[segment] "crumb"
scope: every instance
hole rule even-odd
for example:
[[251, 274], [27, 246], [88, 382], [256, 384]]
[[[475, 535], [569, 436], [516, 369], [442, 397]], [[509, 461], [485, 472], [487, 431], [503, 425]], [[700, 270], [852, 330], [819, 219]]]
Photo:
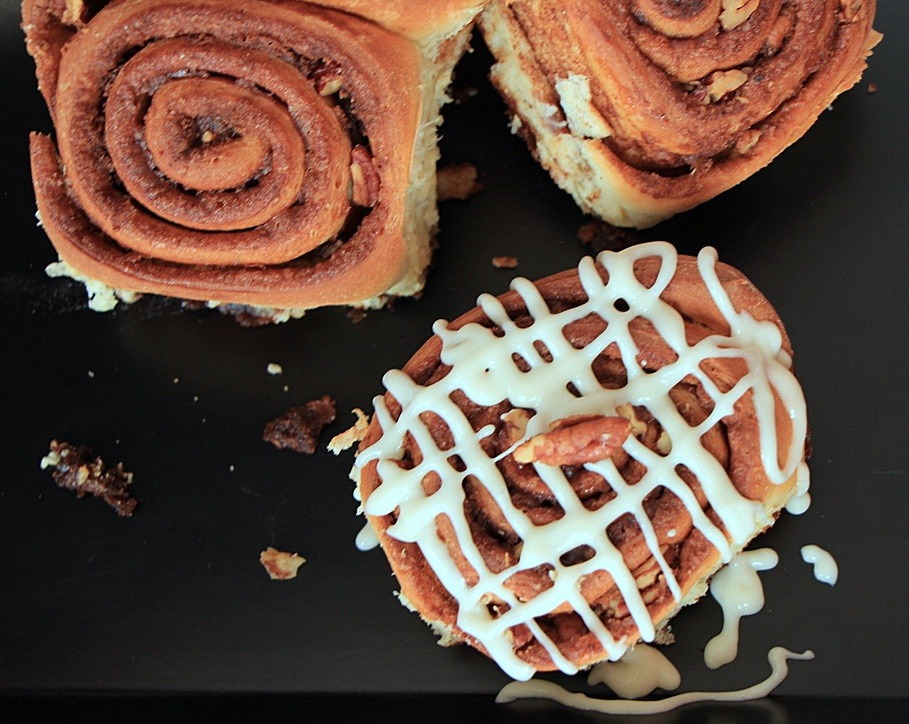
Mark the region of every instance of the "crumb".
[[583, 244], [591, 246], [594, 252], [598, 253], [602, 251], [619, 251], [636, 244], [639, 240], [634, 230], [618, 227], [601, 220], [593, 220], [581, 226], [578, 232], [578, 238]]
[[326, 426], [335, 420], [336, 412], [334, 400], [330, 396], [326, 395], [321, 398], [291, 408], [283, 415], [268, 423], [263, 431], [263, 439], [279, 449], [291, 449], [301, 453], [311, 454], [315, 452], [320, 434]]
[[453, 105], [457, 106], [462, 105], [478, 95], [478, 90], [477, 86], [471, 83], [462, 81], [457, 81], [449, 87], [449, 93]]
[[357, 419], [353, 426], [332, 438], [327, 449], [336, 455], [343, 451], [348, 449], [363, 439], [369, 424], [369, 418], [361, 409], [355, 408], [352, 412], [356, 415]]
[[483, 189], [482, 185], [478, 180], [478, 173], [476, 167], [471, 164], [464, 163], [448, 165], [438, 169], [437, 175], [438, 191], [438, 200], [443, 201], [451, 199], [466, 200]]
[[512, 269], [518, 267], [518, 259], [514, 256], [505, 255], [501, 256], [496, 256], [492, 258], [491, 262], [494, 267], [502, 269]]
[[100, 497], [123, 517], [128, 517], [132, 515], [138, 503], [131, 495], [127, 488], [133, 481], [133, 473], [124, 471], [122, 462], [118, 462], [114, 467], [106, 468], [102, 459], [87, 446], [52, 440], [48, 454], [41, 461], [42, 469], [53, 468], [52, 477], [59, 487], [75, 491], [78, 498], [88, 495]]
[[358, 323], [362, 321], [366, 318], [367, 314], [366, 309], [352, 307], [347, 310], [347, 317], [354, 323]]
[[867, 87], [867, 93], [872, 94], [876, 93], [877, 89], [877, 84], [875, 83], [869, 83]]
[[283, 373], [283, 369], [281, 365], [276, 363], [269, 363], [267, 366], [267, 370], [268, 374], [273, 375], [279, 375]]
[[272, 580], [287, 580], [295, 578], [299, 569], [306, 561], [306, 559], [296, 554], [277, 550], [272, 547], [268, 547], [260, 553], [260, 562], [265, 569]]

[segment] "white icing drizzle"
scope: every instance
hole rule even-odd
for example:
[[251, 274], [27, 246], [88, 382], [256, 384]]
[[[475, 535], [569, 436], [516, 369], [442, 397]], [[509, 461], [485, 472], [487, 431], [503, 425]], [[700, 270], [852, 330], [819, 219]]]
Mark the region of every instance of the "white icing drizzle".
[[807, 463], [801, 462], [797, 470], [797, 479], [796, 488], [792, 496], [785, 506], [786, 511], [794, 515], [800, 515], [807, 511], [810, 506], [811, 500], [809, 492], [810, 478], [810, 472]]
[[622, 658], [615, 662], [608, 661], [593, 665], [588, 674], [587, 681], [588, 685], [605, 684], [618, 696], [624, 699], [638, 699], [659, 688], [669, 691], [678, 688], [681, 682], [680, 673], [661, 651], [645, 644], [639, 643], [626, 651]]
[[788, 675], [788, 659], [809, 660], [814, 658], [814, 653], [809, 650], [799, 654], [778, 646], [769, 650], [768, 657], [771, 667], [771, 674], [765, 680], [746, 688], [733, 691], [705, 692], [687, 692], [658, 700], [635, 701], [598, 699], [582, 693], [570, 692], [554, 682], [539, 680], [508, 683], [499, 693], [496, 699], [497, 703], [507, 703], [518, 699], [539, 698], [548, 699], [573, 708], [609, 714], [633, 714], [637, 715], [663, 713], [687, 704], [709, 701], [727, 702], [732, 701], [745, 701], [762, 698], [771, 693]]
[[762, 610], [765, 601], [763, 587], [757, 572], [774, 568], [779, 560], [777, 553], [771, 549], [765, 548], [752, 551], [741, 552], [727, 565], [715, 574], [710, 585], [711, 594], [721, 606], [724, 618], [722, 631], [707, 643], [704, 653], [705, 664], [712, 669], [716, 669], [734, 660], [738, 652], [739, 624], [741, 616], [752, 615]]
[[[701, 445], [701, 436], [729, 414], [740, 397], [751, 392], [759, 427], [761, 458], [768, 478], [779, 484], [789, 479], [802, 459], [806, 426], [804, 399], [775, 325], [734, 309], [715, 272], [716, 251], [706, 247], [698, 257], [698, 267], [708, 291], [730, 327], [730, 334], [713, 334], [689, 346], [682, 315], [659, 297], [675, 274], [678, 256], [671, 244], [656, 242], [598, 255], [597, 260], [609, 273], [605, 284], [590, 257], [579, 264], [579, 279], [588, 300], [576, 307], [552, 314], [538, 289], [527, 279], [514, 279], [512, 287], [523, 299], [534, 322], [524, 329], [515, 324], [495, 296], [482, 295], [477, 302], [502, 335], [476, 323], [453, 330], [441, 319], [432, 328], [442, 341], [441, 359], [451, 372], [433, 384], [421, 386], [400, 370], [388, 371], [382, 382], [403, 408], [396, 421], [380, 396], [373, 401], [383, 435], [356, 457], [358, 470], [375, 459], [381, 483], [365, 503], [365, 513], [379, 517], [397, 510], [397, 520], [386, 532], [398, 540], [416, 543], [441, 582], [458, 602], [458, 627], [482, 643], [491, 656], [513, 679], [528, 679], [535, 671], [513, 652], [509, 628], [524, 623], [562, 671], [573, 674], [577, 668], [564, 657], [535, 620], [566, 603], [578, 613], [612, 659], [618, 659], [632, 642], [616, 641], [581, 594], [580, 581], [593, 570], [610, 572], [645, 642], [656, 635], [648, 609], [620, 553], [605, 534], [609, 524], [626, 513], [633, 514], [673, 596], [680, 598], [679, 586], [659, 548], [655, 532], [642, 503], [651, 491], [663, 486], [683, 501], [699, 531], [718, 551], [724, 563], [759, 529], [773, 522], [760, 503], [739, 495], [722, 465]], [[540, 527], [513, 504], [501, 472], [479, 443], [493, 428], [475, 431], [450, 396], [459, 389], [478, 405], [494, 405], [507, 398], [512, 406], [532, 410], [525, 437], [546, 431], [552, 421], [580, 414], [613, 415], [622, 404], [645, 406], [672, 439], [671, 451], [661, 456], [630, 435], [623, 448], [648, 470], [638, 484], [627, 485], [610, 459], [586, 465], [604, 477], [618, 495], [596, 511], [586, 510], [559, 467], [535, 463], [536, 471], [565, 511], [564, 517]], [[463, 514], [463, 480], [468, 473], [487, 490], [522, 541], [519, 563], [496, 574], [487, 568]], [[654, 373], [643, 370], [629, 325], [635, 317], [647, 318], [678, 357]], [[669, 396], [670, 389], [689, 376], [695, 377], [715, 403], [713, 411], [699, 426], [689, 426]], [[553, 586], [528, 601], [520, 601], [504, 584], [516, 571], [543, 565], [552, 567]], [[627, 384], [621, 389], [604, 389], [592, 370], [592, 362], [610, 345], [617, 346], [627, 372]], [[748, 370], [729, 392], [722, 392], [699, 365], [707, 358], [736, 358], [744, 362]], [[436, 531], [435, 516], [448, 515], [462, 553], [479, 576], [478, 584], [469, 587]], [[607, 322], [606, 328], [584, 348], [575, 350], [563, 333], [564, 326], [595, 313]], [[792, 420], [793, 441], [780, 466], [774, 412], [774, 392], [779, 395]], [[719, 516], [732, 541], [709, 519], [675, 468], [682, 463], [698, 477], [711, 508]], [[419, 415], [431, 410], [447, 424], [455, 442], [452, 448], [440, 450]], [[648, 288], [633, 275], [635, 260], [657, 256], [661, 264], [655, 282]], [[423, 462], [408, 470], [398, 465], [408, 433], [423, 452]], [[595, 554], [583, 563], [566, 567], [558, 558], [585, 543]], [[509, 609], [496, 618], [483, 603], [491, 596], [504, 601]], [[437, 473], [442, 486], [427, 496], [421, 482], [429, 472]], [[533, 343], [543, 343], [553, 359], [547, 363]], [[522, 372], [513, 361], [517, 353], [531, 368]], [[448, 461], [457, 455], [467, 470], [457, 471]]]
[[379, 545], [379, 541], [375, 531], [367, 522], [358, 533], [355, 539], [355, 544], [358, 550], [362, 551], [371, 550]]
[[835, 559], [828, 551], [814, 544], [810, 544], [802, 547], [800, 551], [803, 560], [807, 563], [813, 564], [814, 568], [814, 575], [817, 580], [828, 584], [832, 586], [836, 583], [838, 576], [838, 566]]

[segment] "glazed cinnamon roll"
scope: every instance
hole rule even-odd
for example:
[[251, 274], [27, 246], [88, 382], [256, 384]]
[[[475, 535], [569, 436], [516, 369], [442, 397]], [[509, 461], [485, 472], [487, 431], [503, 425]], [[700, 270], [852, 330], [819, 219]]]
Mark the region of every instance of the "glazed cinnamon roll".
[[802, 136], [837, 96], [857, 82], [880, 35], [872, 29], [876, 0], [695, 0], [683, 3], [666, 0], [578, 0], [574, 2], [548, 2], [544, 0], [493, 0], [478, 23], [496, 61], [490, 76], [509, 106], [513, 130], [525, 138], [534, 154], [562, 189], [568, 191], [585, 211], [618, 226], [644, 228], [703, 202], [732, 187], [772, 161], [783, 150]]
[[638, 640], [658, 640], [670, 617], [705, 593], [707, 578], [773, 521], [787, 501], [807, 490], [805, 400], [791, 368], [791, 343], [772, 305], [738, 270], [719, 262], [709, 247], [696, 258], [677, 255], [673, 247], [659, 241], [585, 259], [578, 268], [533, 283], [519, 278], [502, 297], [481, 296], [479, 306], [451, 323], [436, 322], [434, 335], [402, 369], [385, 374], [386, 395], [374, 399], [375, 413], [359, 448], [353, 470], [364, 512], [398, 579], [401, 599], [439, 632], [445, 644], [465, 642], [492, 657], [511, 677], [525, 679], [540, 670], [574, 671], [603, 659], [617, 659]]
[[54, 135], [32, 134], [32, 171], [41, 221], [71, 276], [118, 290], [272, 309], [302, 309], [331, 304], [380, 305], [388, 295], [411, 295], [421, 288], [436, 224], [435, 193], [436, 131], [454, 63], [465, 49], [478, 1], [382, 5], [356, 0], [244, 0], [122, 0], [111, 2], [72, 0], [24, 0], [22, 11], [28, 50], [36, 62], [38, 82], [53, 120]]

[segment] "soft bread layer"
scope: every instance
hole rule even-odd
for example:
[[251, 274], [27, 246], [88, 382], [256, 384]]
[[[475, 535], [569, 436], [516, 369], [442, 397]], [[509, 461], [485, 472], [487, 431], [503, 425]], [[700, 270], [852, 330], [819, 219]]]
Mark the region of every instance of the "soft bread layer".
[[[637, 22], [634, 3], [587, 0], [560, 5], [532, 0], [494, 0], [480, 16], [479, 27], [496, 61], [490, 76], [509, 106], [514, 131], [524, 137], [538, 161], [584, 210], [618, 226], [645, 228], [708, 200], [762, 168], [807, 131], [833, 99], [859, 81], [868, 55], [881, 36], [871, 28], [876, 5], [873, 0], [856, 3], [782, 3], [764, 0], [744, 23], [726, 30], [715, 16], [700, 37], [664, 37], [654, 29], [658, 16]], [[716, 45], [727, 53], [729, 44], [755, 49], [751, 55], [733, 60], [724, 55], [711, 62]]]
[[[284, 233], [312, 229], [312, 223], [275, 220], [266, 222], [264, 236], [251, 227], [209, 237], [196, 232], [193, 243], [182, 241], [170, 252], [166, 232], [156, 232], [151, 241], [140, 246], [121, 231], [135, 214], [129, 199], [110, 191], [118, 206], [102, 201], [99, 213], [85, 212], [86, 194], [73, 192], [88, 184], [67, 177], [66, 168], [82, 168], [91, 163], [73, 162], [68, 137], [79, 139], [82, 133], [61, 126], [65, 123], [93, 123], [86, 116], [81, 68], [73, 69], [74, 43], [85, 56], [84, 67], [95, 63], [86, 32], [109, 38], [113, 32], [102, 32], [105, 17], [118, 26], [116, 12], [168, 18], [159, 4], [133, 0], [97, 14], [73, 17], [67, 4], [27, 1], [22, 9], [29, 50], [38, 65], [39, 84], [54, 118], [64, 158], [58, 160], [53, 140], [36, 134], [32, 143], [32, 165], [40, 216], [63, 261], [74, 274], [124, 293], [155, 293], [218, 304], [236, 304], [294, 313], [326, 304], [381, 305], [389, 295], [410, 295], [421, 289], [437, 223], [434, 168], [438, 155], [436, 132], [453, 67], [469, 40], [472, 4], [451, 2], [410, 16], [398, 5], [383, 8], [394, 31], [368, 20], [310, 3], [256, 0], [235, 11], [239, 18], [225, 21], [225, 31], [245, 25], [250, 36], [271, 22], [279, 35], [288, 24], [301, 23], [315, 40], [302, 35], [287, 42], [320, 54], [306, 62], [316, 64], [312, 79], [320, 96], [340, 96], [337, 106], [353, 117], [354, 137], [350, 144], [369, 143], [364, 152], [340, 163], [350, 165], [351, 181], [319, 181], [326, 142], [312, 142], [305, 159], [314, 201], [300, 214], [311, 193], [304, 190], [303, 203], [290, 206], [288, 219], [325, 214], [331, 205], [314, 200], [325, 188], [350, 185], [353, 200], [360, 208], [345, 222], [342, 236], [294, 259], [293, 246], [273, 263], [256, 250], [281, 241]], [[175, 2], [170, 12], [186, 14], [189, 25], [194, 12], [220, 14], [225, 7], [211, 0], [198, 0], [194, 3]], [[212, 257], [210, 245], [223, 239], [234, 245], [220, 255], [236, 262], [223, 265]], [[321, 58], [332, 44], [338, 51], [336, 58]], [[334, 3], [352, 11], [359, 3]], [[258, 255], [244, 261], [245, 247]], [[102, 157], [95, 175], [104, 178]], [[69, 64], [60, 55], [65, 42]], [[204, 20], [205, 28], [218, 21]], [[156, 259], [158, 250], [168, 254]]]
[[[675, 258], [668, 245], [644, 245], [617, 256], [601, 256], [604, 267], [584, 266], [514, 290], [445, 325], [397, 372], [386, 374], [387, 395], [376, 400], [376, 413], [359, 450], [354, 472], [366, 513], [400, 583], [402, 598], [451, 643], [465, 642], [490, 655], [511, 675], [526, 679], [527, 671], [576, 668], [619, 655], [639, 639], [652, 640], [679, 609], [703, 595], [709, 576], [770, 524], [804, 479], [804, 399], [788, 367], [792, 348], [773, 307], [741, 273], [726, 265], [711, 267], [710, 256]], [[542, 466], [518, 458], [519, 443], [590, 417], [630, 420], [632, 435], [605, 463]], [[632, 359], [621, 341], [625, 324], [634, 342]], [[628, 518], [638, 494], [644, 496], [641, 511]], [[652, 288], [660, 290], [658, 304], [646, 301]], [[672, 386], [658, 394], [653, 383]]]

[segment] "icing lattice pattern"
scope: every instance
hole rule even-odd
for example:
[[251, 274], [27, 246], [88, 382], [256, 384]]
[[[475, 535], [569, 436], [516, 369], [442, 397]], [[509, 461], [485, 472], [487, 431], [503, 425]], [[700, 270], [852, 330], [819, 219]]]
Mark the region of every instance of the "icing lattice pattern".
[[[696, 527], [718, 551], [723, 561], [770, 520], [761, 503], [744, 498], [735, 488], [726, 470], [702, 444], [701, 436], [731, 414], [738, 399], [749, 393], [758, 418], [762, 462], [768, 479], [780, 484], [792, 476], [802, 459], [805, 435], [804, 400], [776, 325], [735, 310], [715, 273], [716, 251], [705, 248], [698, 257], [698, 270], [731, 331], [688, 344], [682, 315], [659, 297], [674, 275], [678, 260], [673, 246], [658, 242], [600, 254], [596, 260], [609, 274], [605, 283], [590, 257], [580, 262], [579, 279], [588, 300], [575, 307], [553, 313], [536, 287], [525, 279], [516, 279], [511, 286], [521, 297], [533, 322], [519, 327], [496, 298], [484, 294], [478, 303], [497, 331], [473, 322], [453, 331], [443, 320], [433, 326], [442, 343], [441, 361], [451, 370], [442, 378], [424, 387], [399, 370], [389, 371], [382, 381], [403, 409], [396, 420], [380, 396], [374, 405], [383, 436], [358, 456], [357, 468], [377, 459], [381, 483], [364, 504], [367, 515], [382, 516], [397, 510], [397, 517], [386, 533], [399, 540], [416, 543], [443, 585], [459, 603], [457, 626], [480, 642], [505, 671], [515, 678], [528, 678], [533, 672], [513, 651], [509, 628], [524, 623], [563, 672], [576, 671], [536, 620], [567, 603], [598, 638], [611, 659], [619, 658], [631, 642], [617, 641], [581, 594], [581, 580], [598, 569], [611, 574], [644, 640], [653, 640], [655, 629], [633, 574], [606, 532], [609, 525], [628, 513], [633, 516], [676, 601], [682, 596], [671, 567], [662, 554], [653, 525], [643, 509], [646, 496], [660, 487], [670, 491], [685, 505]], [[551, 422], [576, 415], [615, 415], [620, 405], [644, 405], [673, 441], [667, 454], [656, 452], [631, 435], [623, 449], [647, 469], [641, 480], [629, 486], [611, 459], [584, 464], [586, 469], [602, 476], [617, 495], [596, 510], [586, 509], [560, 467], [533, 462], [537, 473], [565, 512], [562, 518], [537, 526], [513, 502], [497, 461], [514, 450], [514, 446], [493, 458], [484, 451], [480, 441], [494, 431], [491, 425], [476, 431], [451, 396], [458, 390], [479, 406], [493, 406], [503, 401], [532, 412], [524, 439], [548, 430]], [[464, 515], [464, 478], [469, 475], [486, 488], [522, 542], [519, 561], [497, 573], [487, 567]], [[629, 326], [635, 317], [645, 317], [678, 357], [656, 371], [644, 369]], [[714, 403], [709, 415], [697, 426], [686, 421], [668, 393], [678, 384], [694, 377]], [[530, 600], [519, 600], [505, 583], [517, 570], [550, 566], [553, 585]], [[619, 350], [628, 382], [618, 389], [606, 389], [593, 373], [592, 362], [609, 347]], [[748, 369], [729, 390], [721, 390], [700, 366], [705, 359], [736, 358]], [[480, 577], [469, 586], [436, 530], [436, 516], [448, 516], [463, 555]], [[603, 330], [584, 348], [573, 347], [563, 332], [565, 326], [594, 314], [606, 321]], [[793, 423], [793, 442], [781, 466], [778, 461], [775, 409], [777, 395], [783, 402]], [[677, 470], [682, 464], [698, 478], [708, 502], [728, 534], [710, 520]], [[420, 415], [429, 411], [440, 417], [452, 432], [454, 445], [441, 450]], [[653, 285], [646, 286], [634, 276], [635, 260], [659, 256], [660, 268]], [[399, 464], [407, 435], [411, 435], [423, 458], [409, 470]], [[582, 562], [564, 566], [559, 557], [585, 544], [594, 554]], [[427, 495], [421, 483], [432, 472], [442, 481], [438, 490]], [[498, 599], [508, 604], [495, 616], [484, 603]], [[540, 343], [548, 350], [548, 359], [540, 354]], [[527, 363], [518, 369], [516, 355]], [[459, 457], [464, 466], [450, 463]]]

